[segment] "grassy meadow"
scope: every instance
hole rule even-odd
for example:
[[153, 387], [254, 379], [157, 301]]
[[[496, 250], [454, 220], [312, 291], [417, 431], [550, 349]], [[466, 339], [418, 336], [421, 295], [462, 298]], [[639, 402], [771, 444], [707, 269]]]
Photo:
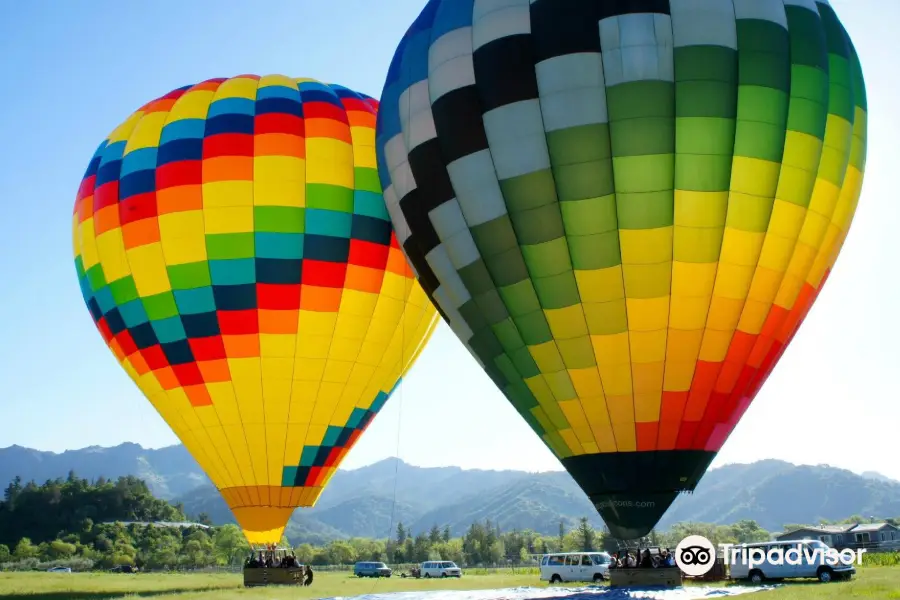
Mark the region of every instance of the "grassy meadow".
[[[546, 587], [534, 574], [518, 574], [498, 572], [487, 574], [466, 574], [462, 579], [406, 579], [395, 577], [388, 579], [358, 579], [345, 572], [318, 572], [311, 587], [276, 587], [247, 589], [242, 586], [241, 576], [237, 574], [144, 574], [1, 572], [0, 577], [0, 600], [109, 600], [146, 598], [156, 600], [277, 600], [358, 596], [364, 594], [406, 591], [487, 589], [526, 586]], [[789, 583], [776, 590], [761, 592], [766, 600], [820, 600], [856, 598], [900, 600], [900, 567], [863, 567], [853, 581], [822, 584], [815, 582]]]

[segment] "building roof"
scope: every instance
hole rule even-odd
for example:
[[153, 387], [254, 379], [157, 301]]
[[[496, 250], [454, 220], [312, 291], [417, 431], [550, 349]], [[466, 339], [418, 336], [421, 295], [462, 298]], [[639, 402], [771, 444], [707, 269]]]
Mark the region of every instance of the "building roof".
[[825, 525], [807, 526], [790, 530], [778, 535], [778, 537], [783, 537], [800, 532], [817, 532], [827, 534], [844, 533], [851, 530], [856, 524], [842, 524], [840, 525]]
[[879, 523], [861, 524], [856, 523], [833, 525], [824, 525], [806, 526], [781, 533], [772, 535], [775, 538], [781, 538], [802, 532], [816, 532], [824, 534], [830, 534], [866, 532], [873, 532], [882, 530], [886, 527], [899, 529], [889, 523], [883, 522]]
[[129, 521], [108, 521], [103, 524], [109, 524], [118, 523], [125, 526], [134, 525], [138, 525], [158, 527], [185, 528], [196, 527], [204, 529], [209, 529], [209, 526], [193, 522], [169, 522], [161, 521], [151, 522]]
[[879, 531], [883, 528], [888, 527], [896, 529], [897, 528], [889, 523], [883, 522], [878, 523], [862, 524], [856, 525], [851, 531], [855, 533], [858, 532], [875, 531]]

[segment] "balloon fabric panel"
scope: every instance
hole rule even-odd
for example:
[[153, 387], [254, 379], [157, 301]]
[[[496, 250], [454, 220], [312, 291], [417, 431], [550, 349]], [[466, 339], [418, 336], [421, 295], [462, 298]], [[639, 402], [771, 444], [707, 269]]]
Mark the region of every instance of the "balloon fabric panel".
[[434, 329], [437, 315], [409, 268], [394, 235], [378, 183], [374, 150], [375, 100], [342, 87], [275, 75], [245, 75], [227, 79], [213, 79], [174, 91], [142, 107], [118, 127], [98, 148], [78, 191], [73, 220], [75, 263], [83, 295], [97, 328], [117, 359], [211, 478], [252, 543], [277, 543], [295, 506], [312, 506], [343, 458], [390, 396]]
[[[693, 489], [771, 371], [813, 303], [837, 258], [857, 205], [865, 163], [867, 112], [863, 77], [856, 52], [831, 7], [822, 0], [431, 0], [401, 40], [385, 83], [377, 125], [378, 166], [385, 198], [402, 246], [437, 309], [508, 399], [594, 500], [624, 492], [654, 493]], [[639, 536], [655, 523], [627, 527], [621, 514], [620, 537]]]

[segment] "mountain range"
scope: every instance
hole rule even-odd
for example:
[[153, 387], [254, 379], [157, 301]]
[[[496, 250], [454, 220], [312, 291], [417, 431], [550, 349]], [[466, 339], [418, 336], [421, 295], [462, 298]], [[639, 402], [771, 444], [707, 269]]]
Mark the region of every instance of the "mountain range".
[[[291, 540], [315, 542], [352, 537], [386, 537], [399, 521], [415, 533], [449, 525], [454, 536], [462, 534], [473, 521], [489, 519], [504, 530], [529, 529], [555, 536], [561, 520], [571, 527], [584, 515], [597, 527], [603, 525], [594, 507], [567, 473], [560, 471], [537, 473], [509, 470], [467, 470], [457, 467], [419, 468], [392, 457], [362, 468], [337, 471], [315, 507], [297, 510], [286, 531]], [[773, 532], [790, 523], [815, 523], [858, 515], [885, 517], [900, 516], [900, 483], [875, 472], [859, 474], [826, 465], [800, 466], [777, 460], [764, 460], [748, 464], [732, 464], [709, 470], [693, 493], [680, 496], [659, 523], [660, 530], [682, 521], [728, 524], [751, 518]], [[133, 442], [107, 448], [95, 446], [56, 454], [16, 446], [0, 449], [0, 482], [8, 482], [17, 476], [38, 482], [66, 476], [70, 470], [87, 479], [133, 475], [143, 478], [156, 496], [183, 505], [189, 516], [205, 513], [216, 523], [234, 522], [232, 515], [217, 491], [183, 445], [148, 450]]]

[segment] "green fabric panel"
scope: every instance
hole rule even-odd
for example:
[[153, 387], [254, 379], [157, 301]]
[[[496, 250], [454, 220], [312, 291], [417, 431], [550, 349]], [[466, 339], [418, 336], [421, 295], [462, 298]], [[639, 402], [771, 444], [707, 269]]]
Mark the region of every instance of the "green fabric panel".
[[500, 188], [509, 213], [524, 211], [551, 204], [556, 202], [556, 193], [553, 176], [550, 169], [546, 169], [499, 181]]
[[674, 83], [665, 81], [653, 80], [647, 80], [620, 84], [606, 89], [607, 107], [610, 122], [645, 117], [674, 117]]
[[539, 244], [563, 238], [565, 234], [562, 217], [560, 213], [560, 205], [556, 202], [531, 209], [520, 211], [510, 211], [509, 215], [519, 244], [523, 246]]
[[786, 5], [785, 10], [790, 38], [790, 49], [791, 61], [793, 65], [802, 65], [817, 68], [823, 71], [827, 71], [827, 49], [824, 31], [818, 13], [799, 6]]
[[589, 332], [593, 335], [609, 335], [627, 332], [627, 322], [626, 303], [624, 298], [608, 302], [583, 304], [583, 308]]
[[552, 340], [552, 333], [543, 311], [538, 310], [526, 315], [513, 317], [514, 322], [520, 333], [526, 345], [532, 346], [548, 342]]
[[673, 240], [673, 259], [680, 262], [697, 263], [709, 263], [716, 262], [719, 258], [724, 230], [724, 228], [684, 228], [676, 225]]
[[487, 322], [492, 325], [502, 322], [509, 318], [509, 314], [497, 291], [493, 289], [475, 297], [474, 300]]
[[540, 305], [534, 288], [530, 280], [526, 280], [509, 286], [499, 287], [498, 292], [503, 300], [505, 305], [511, 316], [516, 317], [524, 316], [540, 310]]
[[569, 235], [567, 239], [572, 261], [572, 267], [576, 270], [591, 270], [611, 267], [621, 264], [621, 257], [618, 230], [608, 232], [585, 235]]
[[570, 270], [556, 275], [531, 279], [541, 305], [544, 309], [551, 309], [562, 308], [575, 305], [580, 302], [576, 279], [573, 272]]
[[742, 230], [761, 233], [767, 230], [773, 206], [773, 199], [746, 195], [736, 195], [730, 198], [726, 222], [728, 227]]
[[584, 336], [572, 339], [556, 340], [556, 344], [560, 354], [567, 369], [584, 369], [596, 366], [596, 362], [592, 344], [589, 337]]
[[644, 118], [635, 118], [611, 122], [610, 127], [613, 159], [614, 165], [616, 157], [630, 157], [650, 155], [666, 155], [674, 153], [675, 125], [674, 119], [670, 117], [648, 117]]
[[492, 330], [499, 341], [505, 352], [509, 353], [520, 348], [524, 347], [524, 342], [510, 316], [502, 321], [491, 325]]
[[557, 275], [563, 272], [571, 270], [572, 266], [569, 257], [569, 253], [565, 237], [560, 237], [551, 241], [537, 245], [525, 246], [521, 247], [522, 254], [532, 280], [545, 277]]

